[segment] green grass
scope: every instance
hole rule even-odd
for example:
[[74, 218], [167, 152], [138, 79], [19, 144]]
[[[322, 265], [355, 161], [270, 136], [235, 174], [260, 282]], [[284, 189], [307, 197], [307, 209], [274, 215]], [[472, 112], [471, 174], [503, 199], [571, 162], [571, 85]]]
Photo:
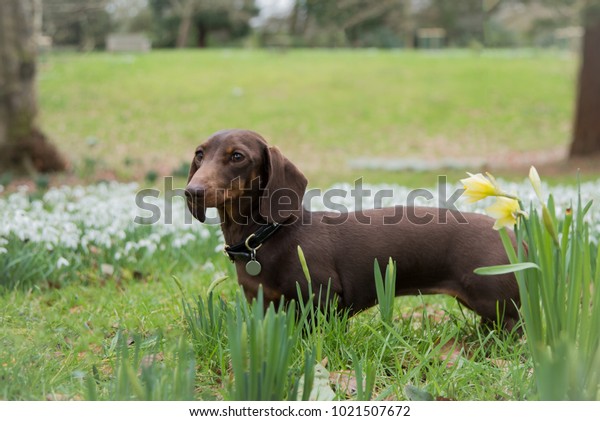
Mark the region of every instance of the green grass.
[[[181, 357], [180, 340], [187, 341], [189, 349], [195, 342], [196, 363], [193, 399], [214, 399], [227, 397], [229, 392], [228, 352], [220, 352], [219, 343], [226, 351], [229, 341], [225, 325], [209, 344], [193, 340], [185, 320], [179, 292], [174, 283], [164, 280], [146, 284], [130, 282], [120, 288], [110, 285], [100, 289], [73, 285], [45, 293], [16, 291], [3, 294], [0, 300], [2, 325], [0, 336], [0, 376], [2, 383], [0, 398], [12, 400], [89, 399], [88, 382], [94, 378], [97, 399], [135, 399], [121, 383], [123, 379], [119, 365], [119, 349], [123, 349], [122, 337], [129, 338], [126, 347], [130, 354], [139, 353], [137, 361], [154, 358], [170, 372], [176, 371]], [[375, 309], [345, 322], [333, 320], [321, 325], [318, 337], [306, 337], [295, 346], [291, 361], [292, 370], [300, 378], [305, 362], [305, 356], [318, 338], [320, 348], [315, 362], [328, 358], [328, 371], [352, 374], [357, 362], [372, 363], [376, 370], [374, 398], [406, 399], [405, 388], [409, 384], [436, 396], [464, 400], [526, 399], [531, 395], [530, 364], [524, 344], [496, 332], [481, 331], [471, 314], [464, 315], [452, 300], [405, 298], [397, 301], [393, 328], [386, 331], [380, 328], [379, 314]], [[207, 283], [207, 278], [183, 282], [186, 289], [206, 295], [199, 285]], [[234, 308], [234, 288], [230, 283], [224, 296], [228, 306]], [[432, 320], [444, 314], [446, 308], [451, 321], [442, 323]], [[337, 399], [353, 398], [338, 390]], [[414, 312], [412, 321], [400, 314]], [[171, 400], [182, 396], [170, 395]]]
[[568, 144], [571, 125], [576, 63], [573, 57], [544, 53], [515, 55], [490, 53], [478, 56], [465, 51], [431, 54], [410, 52], [349, 50], [331, 51], [295, 50], [284, 54], [265, 51], [239, 50], [211, 50], [207, 51], [158, 51], [143, 55], [115, 55], [100, 53], [81, 55], [64, 54], [45, 56], [40, 72], [40, 90], [42, 125], [76, 165], [83, 167], [87, 158], [124, 176], [143, 175], [151, 168], [167, 173], [190, 159], [194, 146], [221, 128], [237, 127], [254, 129], [278, 146], [307, 174], [313, 186], [326, 187], [334, 182], [365, 176], [368, 182], [413, 180], [415, 176], [349, 169], [348, 161], [357, 157], [422, 158], [471, 156], [496, 160], [498, 155], [516, 151], [536, 151]]
[[[126, 336], [139, 336], [138, 343], [147, 354], [164, 354], [165, 364], [170, 364], [175, 355], [178, 338], [186, 336], [186, 329], [180, 291], [170, 276], [174, 274], [180, 276], [190, 294], [204, 293], [206, 285], [211, 282], [211, 272], [202, 272], [199, 267], [190, 266], [183, 257], [173, 265], [162, 263], [160, 269], [155, 267], [151, 276], [141, 279], [94, 275], [94, 267], [87, 267], [78, 280], [74, 280], [56, 289], [43, 288], [7, 290], [0, 291], [0, 399], [21, 400], [43, 400], [54, 395], [67, 399], [84, 399], [87, 388], [85, 381], [96, 368], [104, 388], [100, 388], [99, 397], [104, 398], [110, 397], [107, 383], [113, 374], [117, 348], [116, 342], [119, 331]], [[212, 260], [218, 270], [228, 271], [229, 267], [224, 257], [216, 255]], [[232, 284], [229, 289], [236, 290]]]

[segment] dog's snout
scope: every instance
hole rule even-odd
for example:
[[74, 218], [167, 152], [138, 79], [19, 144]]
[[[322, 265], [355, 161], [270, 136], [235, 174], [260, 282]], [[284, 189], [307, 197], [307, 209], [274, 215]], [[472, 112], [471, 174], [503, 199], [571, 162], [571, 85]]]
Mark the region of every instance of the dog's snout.
[[185, 190], [185, 194], [188, 199], [193, 199], [197, 197], [200, 197], [205, 195], [206, 189], [204, 186], [200, 185], [188, 185]]

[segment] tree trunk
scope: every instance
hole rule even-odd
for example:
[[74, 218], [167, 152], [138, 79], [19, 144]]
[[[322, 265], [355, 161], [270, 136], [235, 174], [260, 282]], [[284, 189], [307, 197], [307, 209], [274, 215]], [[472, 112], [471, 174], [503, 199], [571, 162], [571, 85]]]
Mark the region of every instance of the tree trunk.
[[206, 27], [203, 23], [199, 23], [197, 26], [197, 44], [198, 48], [206, 48], [207, 46], [207, 31]]
[[37, 104], [35, 83], [36, 67], [36, 47], [32, 34], [32, 20], [31, 5], [28, 0], [0, 0], [0, 172], [11, 171], [33, 173], [37, 171], [42, 172], [64, 170], [66, 165], [56, 149], [49, 143], [44, 135], [36, 126]]
[[589, 15], [585, 27], [582, 52], [582, 59], [579, 77], [577, 101], [575, 113], [573, 135], [570, 152], [570, 157], [583, 156], [600, 152], [600, 12], [590, 11], [593, 15]]
[[183, 6], [180, 13], [181, 20], [179, 25], [178, 34], [176, 42], [176, 48], [183, 48], [187, 46], [189, 35], [189, 31], [191, 27], [194, 11], [194, 4], [193, 0], [187, 0]]

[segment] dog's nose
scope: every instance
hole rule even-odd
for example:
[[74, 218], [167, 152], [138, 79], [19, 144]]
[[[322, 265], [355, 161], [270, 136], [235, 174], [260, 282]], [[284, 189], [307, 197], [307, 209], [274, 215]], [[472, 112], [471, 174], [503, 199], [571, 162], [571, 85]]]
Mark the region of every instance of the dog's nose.
[[185, 190], [185, 194], [188, 200], [189, 199], [190, 200], [197, 197], [204, 196], [206, 190], [204, 186], [200, 185], [188, 185]]

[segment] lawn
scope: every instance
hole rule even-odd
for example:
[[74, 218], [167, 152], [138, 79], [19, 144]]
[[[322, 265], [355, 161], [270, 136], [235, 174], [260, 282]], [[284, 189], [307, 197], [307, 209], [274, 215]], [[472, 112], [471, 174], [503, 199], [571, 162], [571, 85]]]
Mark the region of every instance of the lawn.
[[[468, 51], [433, 54], [373, 51], [291, 51], [287, 53], [238, 50], [159, 52], [144, 55], [58, 54], [44, 57], [40, 73], [41, 122], [48, 133], [73, 162], [72, 174], [51, 179], [92, 185], [22, 191], [0, 193], [0, 399], [16, 400], [127, 399], [222, 399], [242, 396], [235, 379], [236, 352], [244, 352], [247, 337], [260, 353], [264, 325], [279, 326], [289, 333], [289, 365], [283, 370], [288, 398], [306, 372], [316, 364], [330, 373], [326, 385], [337, 399], [371, 398], [376, 399], [438, 398], [464, 400], [520, 400], [537, 398], [527, 341], [501, 332], [482, 329], [475, 315], [447, 297], [405, 297], [395, 300], [392, 328], [384, 324], [376, 307], [352, 318], [315, 319], [316, 327], [308, 332], [276, 315], [258, 316], [240, 300], [232, 266], [221, 252], [222, 240], [216, 227], [184, 223], [182, 199], [173, 201], [173, 224], [164, 219], [151, 226], [134, 224], [136, 185], [91, 182], [109, 178], [162, 186], [163, 176], [184, 172], [195, 145], [223, 127], [247, 127], [264, 134], [306, 173], [314, 187], [350, 189], [355, 178], [362, 177], [375, 188], [392, 186], [400, 192], [393, 200], [401, 203], [412, 186], [434, 187], [436, 172], [397, 173], [349, 168], [348, 161], [357, 157], [420, 158], [469, 157], [491, 159], [517, 152], [537, 152], [566, 146], [569, 134], [576, 60], [558, 54], [501, 52], [476, 55]], [[563, 212], [577, 196], [573, 186], [553, 186], [558, 212]], [[523, 179], [527, 172], [506, 174], [519, 181], [506, 185], [527, 200], [534, 198]], [[600, 239], [598, 207], [590, 210], [590, 237]], [[598, 200], [598, 181], [582, 185], [583, 197]], [[455, 188], [464, 171], [448, 171], [449, 183]], [[367, 392], [355, 390], [364, 374]], [[472, 208], [460, 203], [459, 208], [480, 211], [489, 203]], [[264, 352], [274, 352], [266, 340]]]
[[254, 129], [275, 144], [306, 173], [313, 186], [322, 187], [363, 176], [367, 182], [404, 181], [419, 182], [413, 176], [352, 169], [348, 164], [351, 159], [372, 157], [432, 159], [470, 157], [492, 163], [515, 152], [533, 152], [564, 147], [569, 143], [574, 95], [576, 61], [573, 56], [544, 53], [501, 52], [476, 55], [468, 51], [433, 54], [386, 51], [291, 51], [287, 53], [242, 50], [160, 51], [145, 55], [71, 54], [49, 56], [44, 59], [40, 74], [40, 92], [43, 126], [79, 168], [91, 164], [114, 171], [121, 177], [139, 176], [152, 169], [163, 175], [189, 162], [194, 147], [218, 129], [235, 127]]

